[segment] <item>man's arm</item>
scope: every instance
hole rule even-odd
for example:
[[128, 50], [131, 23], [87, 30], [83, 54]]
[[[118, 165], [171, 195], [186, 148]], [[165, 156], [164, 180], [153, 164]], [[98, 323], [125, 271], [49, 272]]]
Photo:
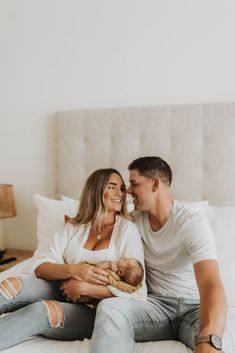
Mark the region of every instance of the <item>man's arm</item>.
[[[223, 285], [221, 281], [219, 271], [218, 264], [216, 260], [204, 260], [198, 262], [194, 264], [194, 270], [197, 283], [200, 295], [200, 327], [199, 336], [206, 336], [212, 334], [218, 335], [220, 338], [222, 337], [225, 325], [227, 310], [227, 304], [224, 291]], [[219, 351], [215, 349], [209, 344], [207, 343], [201, 343], [197, 345], [195, 352], [198, 353], [214, 353]]]

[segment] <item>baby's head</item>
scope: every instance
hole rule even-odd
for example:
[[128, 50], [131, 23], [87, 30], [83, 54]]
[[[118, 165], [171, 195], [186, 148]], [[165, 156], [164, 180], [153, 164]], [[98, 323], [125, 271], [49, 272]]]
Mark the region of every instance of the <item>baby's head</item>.
[[142, 282], [144, 274], [143, 266], [142, 265], [137, 259], [131, 258], [123, 258], [119, 260], [118, 259], [117, 264], [118, 269], [117, 273], [121, 278], [124, 281], [129, 284], [133, 286], [137, 286], [138, 285]]

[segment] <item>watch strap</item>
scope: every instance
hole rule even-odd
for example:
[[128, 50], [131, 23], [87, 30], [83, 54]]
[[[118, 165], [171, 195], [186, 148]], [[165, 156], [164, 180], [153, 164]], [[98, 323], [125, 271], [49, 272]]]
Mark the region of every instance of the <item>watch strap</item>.
[[210, 341], [210, 335], [206, 336], [201, 336], [197, 337], [196, 342], [196, 344], [203, 343], [211, 342]]
[[209, 335], [205, 336], [201, 336], [197, 337], [196, 341], [196, 345], [202, 343], [208, 343], [216, 349], [222, 351], [222, 342], [220, 337], [215, 335]]

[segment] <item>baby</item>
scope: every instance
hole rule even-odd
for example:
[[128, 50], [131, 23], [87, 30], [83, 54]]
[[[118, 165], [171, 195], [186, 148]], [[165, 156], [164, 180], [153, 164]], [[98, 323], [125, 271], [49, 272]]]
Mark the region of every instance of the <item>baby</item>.
[[[122, 258], [116, 262], [107, 261], [99, 263], [96, 266], [104, 270], [107, 270], [108, 274], [109, 284], [110, 285], [123, 291], [128, 293], [132, 293], [138, 290], [141, 286], [142, 281], [144, 276], [144, 272], [142, 264], [136, 259], [132, 258]], [[86, 296], [81, 296], [76, 300], [81, 303], [85, 303], [94, 302], [94, 299], [90, 298]]]
[[116, 262], [109, 262], [111, 261], [103, 262], [100, 263], [96, 266], [102, 269], [106, 270], [106, 269], [116, 273], [121, 279], [123, 281], [132, 286], [136, 286], [140, 285], [143, 279], [143, 277], [144, 273], [142, 264], [136, 259], [132, 258], [122, 258]]

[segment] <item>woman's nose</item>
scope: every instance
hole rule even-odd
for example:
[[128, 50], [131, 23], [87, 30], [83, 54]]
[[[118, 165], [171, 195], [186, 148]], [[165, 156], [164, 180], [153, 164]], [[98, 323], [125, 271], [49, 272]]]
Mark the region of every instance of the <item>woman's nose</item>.
[[122, 190], [118, 188], [115, 190], [115, 194], [118, 196], [121, 196], [126, 193]]

